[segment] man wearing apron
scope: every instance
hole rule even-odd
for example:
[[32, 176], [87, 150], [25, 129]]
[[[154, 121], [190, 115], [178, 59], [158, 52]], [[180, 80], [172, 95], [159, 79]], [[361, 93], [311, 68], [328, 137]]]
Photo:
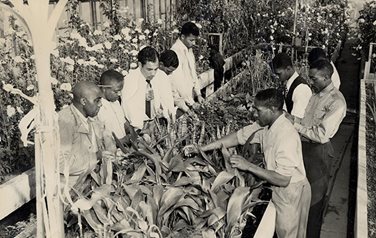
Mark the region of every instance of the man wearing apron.
[[325, 60], [319, 60], [310, 65], [309, 75], [311, 87], [314, 93], [310, 99], [306, 109], [304, 117], [300, 120], [286, 113], [286, 117], [290, 119], [301, 136], [304, 163], [308, 179], [311, 185], [312, 193], [311, 206], [309, 214], [307, 229], [307, 237], [320, 237], [323, 213], [325, 195], [327, 191], [331, 166], [334, 156], [334, 152], [330, 140], [334, 136], [346, 114], [346, 102], [341, 92], [335, 88], [331, 80], [331, 76], [333, 73], [333, 68], [329, 61]]

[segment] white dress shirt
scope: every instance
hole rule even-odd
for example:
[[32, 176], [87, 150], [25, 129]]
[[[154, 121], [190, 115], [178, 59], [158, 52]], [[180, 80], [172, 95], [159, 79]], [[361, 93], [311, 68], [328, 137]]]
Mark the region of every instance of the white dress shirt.
[[153, 110], [154, 116], [162, 116], [166, 118], [167, 119], [171, 118], [175, 118], [176, 113], [176, 109], [174, 105], [174, 101], [172, 89], [171, 84], [169, 77], [164, 71], [160, 70], [158, 70], [155, 76], [151, 81], [152, 88], [154, 92], [154, 110], [155, 108], [154, 112]]
[[300, 123], [296, 122], [293, 124], [298, 131], [303, 137], [319, 143], [323, 144], [330, 141], [337, 131], [342, 121], [346, 114], [346, 102], [341, 92], [331, 83], [324, 89], [320, 93], [314, 94], [311, 98], [307, 107], [306, 112], [304, 117]]
[[191, 105], [194, 103], [193, 96], [193, 90], [197, 96], [201, 95], [200, 91], [201, 89], [196, 70], [195, 59], [192, 49], [188, 49], [180, 39], [177, 39], [173, 46], [170, 48], [177, 54], [179, 61], [179, 65], [177, 69], [172, 73], [173, 77], [173, 86], [178, 92], [180, 96], [184, 99], [187, 104]]
[[131, 125], [139, 129], [142, 129], [144, 124], [144, 120], [147, 120], [148, 118], [145, 112], [146, 89], [147, 85], [146, 79], [143, 75], [139, 68], [131, 70], [128, 75], [124, 79], [124, 86], [121, 93], [122, 101], [121, 105], [125, 114]]
[[151, 118], [148, 117], [145, 112], [145, 104], [146, 98], [145, 98], [147, 83], [139, 68], [138, 68], [129, 72], [124, 81], [124, 87], [122, 91], [122, 105], [125, 115], [129, 120], [131, 125], [139, 129], [142, 129], [144, 125], [144, 121], [162, 115], [166, 118], [175, 117], [176, 109], [175, 111], [170, 81], [167, 76], [163, 71], [159, 70], [150, 82], [153, 91], [154, 97], [151, 108]]
[[[299, 84], [295, 89], [292, 96], [293, 106], [292, 110], [290, 114], [299, 118], [303, 118], [304, 116], [305, 110], [308, 104], [310, 98], [312, 94], [312, 92], [310, 88], [307, 84]], [[286, 84], [286, 88], [288, 92], [289, 91], [291, 86], [294, 81], [300, 75], [296, 72], [294, 72], [294, 73], [288, 80]], [[284, 110], [288, 111], [287, 110], [286, 103], [284, 103]]]
[[105, 128], [105, 130], [109, 131], [110, 133], [114, 132], [114, 133], [118, 138], [122, 138], [126, 135], [124, 127], [124, 123], [126, 122], [125, 117], [125, 115], [123, 109], [120, 104], [119, 101], [111, 102], [103, 98], [102, 99], [102, 106], [99, 111], [98, 115], [98, 119], [104, 124]]
[[266, 169], [274, 171], [285, 176], [291, 176], [290, 183], [295, 183], [303, 180], [306, 176], [302, 154], [302, 148], [299, 135], [289, 120], [282, 114], [270, 127], [261, 127], [256, 123], [244, 127], [237, 132], [237, 138], [239, 143], [243, 145], [252, 134], [257, 131], [251, 143], [260, 143], [264, 155]]
[[339, 89], [341, 83], [340, 81], [340, 77], [336, 68], [333, 62], [331, 62], [331, 64], [333, 68], [333, 73], [331, 79], [333, 84], [335, 88]]

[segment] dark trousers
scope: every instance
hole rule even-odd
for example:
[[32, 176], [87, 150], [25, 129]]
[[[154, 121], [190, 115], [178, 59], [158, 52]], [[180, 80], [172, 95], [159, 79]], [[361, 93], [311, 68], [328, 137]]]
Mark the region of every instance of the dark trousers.
[[302, 145], [303, 157], [307, 178], [310, 183], [312, 192], [311, 205], [309, 213], [307, 228], [307, 238], [313, 238], [320, 237], [320, 234], [323, 217], [324, 201], [328, 188], [330, 172], [334, 156], [334, 152], [332, 146], [330, 142], [323, 144], [307, 142], [302, 141]]

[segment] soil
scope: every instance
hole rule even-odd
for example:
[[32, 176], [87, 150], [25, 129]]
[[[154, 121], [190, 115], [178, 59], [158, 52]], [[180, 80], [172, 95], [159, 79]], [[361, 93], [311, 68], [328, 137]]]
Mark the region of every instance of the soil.
[[[376, 237], [376, 122], [376, 118], [373, 117], [370, 109], [367, 105], [366, 118], [366, 144], [367, 152], [366, 150], [367, 162], [367, 179], [368, 201], [368, 231], [369, 237]], [[376, 97], [373, 83], [366, 85], [367, 103], [371, 102], [371, 104], [376, 101]]]

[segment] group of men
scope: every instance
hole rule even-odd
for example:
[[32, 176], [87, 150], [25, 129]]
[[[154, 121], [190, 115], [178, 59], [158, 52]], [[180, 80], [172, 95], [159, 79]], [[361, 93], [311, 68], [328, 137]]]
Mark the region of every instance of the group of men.
[[[330, 140], [337, 131], [346, 113], [346, 101], [338, 89], [340, 83], [338, 73], [333, 74], [335, 67], [326, 57], [323, 49], [313, 49], [308, 57], [310, 66], [309, 79], [305, 80], [295, 71], [289, 55], [282, 53], [277, 54], [272, 61], [273, 70], [285, 84], [287, 90], [268, 89], [261, 91], [256, 95], [254, 104], [257, 120], [256, 122], [218, 140], [200, 147], [205, 151], [244, 144], [252, 134], [252, 143], [259, 144], [264, 157], [265, 168], [258, 167], [246, 158], [239, 155], [233, 155], [230, 160], [233, 167], [252, 173], [270, 183], [273, 189], [272, 200], [277, 210], [276, 229], [277, 237], [319, 237], [321, 227], [325, 196], [328, 186], [329, 174], [334, 155]], [[195, 60], [192, 49], [200, 30], [193, 22], [183, 24], [180, 36], [171, 49], [159, 54], [155, 49], [149, 46], [143, 48], [138, 55], [138, 67], [125, 76], [114, 70], [105, 71], [101, 76], [99, 84], [88, 82], [78, 82], [73, 89], [73, 103], [59, 112], [60, 142], [60, 171], [69, 171], [69, 186], [73, 186], [79, 179], [95, 169], [101, 151], [116, 152], [116, 146], [113, 135], [121, 139], [127, 137], [123, 126], [127, 119], [135, 129], [143, 130], [148, 121], [154, 118], [163, 118], [173, 122], [179, 113], [189, 112], [197, 104], [194, 99], [200, 104], [203, 100], [195, 67]], [[187, 154], [197, 150], [197, 145], [185, 147]]]
[[[232, 166], [239, 169], [253, 174], [271, 184], [273, 189], [272, 200], [276, 208], [276, 236], [283, 238], [320, 237], [325, 197], [327, 191], [331, 167], [335, 155], [330, 141], [337, 131], [346, 113], [346, 103], [342, 93], [338, 90], [340, 83], [338, 73], [333, 74], [335, 67], [326, 57], [324, 50], [315, 47], [309, 54], [309, 77], [306, 81], [295, 71], [290, 56], [285, 53], [279, 53], [272, 59], [273, 72], [284, 82], [285, 90], [267, 89], [257, 93], [253, 106], [257, 118], [256, 122], [222, 138], [201, 147], [201, 151], [208, 151], [224, 147], [231, 147], [244, 144], [252, 136], [251, 143], [259, 145], [264, 156], [265, 168], [258, 167], [247, 158], [234, 154], [230, 159]], [[197, 152], [197, 145], [189, 145], [184, 148], [187, 154]]]
[[[138, 67], [132, 70], [124, 77], [121, 73], [111, 69], [102, 73], [98, 84], [86, 81], [79, 82], [72, 88], [73, 98], [72, 104], [64, 108], [59, 112], [60, 144], [60, 172], [69, 171], [69, 181], [66, 181], [71, 187], [76, 184], [80, 177], [94, 170], [103, 151], [107, 153], [116, 153], [117, 147], [114, 135], [122, 142], [126, 142], [126, 132], [123, 124], [128, 123], [138, 132], [145, 132], [152, 120], [163, 118], [169, 122], [174, 121], [179, 114], [190, 113], [191, 108], [198, 105], [203, 99], [200, 93], [200, 86], [196, 72], [194, 55], [192, 49], [199, 34], [199, 29], [193, 22], [187, 22], [182, 27], [180, 36], [171, 49], [159, 54], [153, 47], [147, 46], [141, 49], [138, 54]], [[197, 104], [194, 99], [198, 100]]]

